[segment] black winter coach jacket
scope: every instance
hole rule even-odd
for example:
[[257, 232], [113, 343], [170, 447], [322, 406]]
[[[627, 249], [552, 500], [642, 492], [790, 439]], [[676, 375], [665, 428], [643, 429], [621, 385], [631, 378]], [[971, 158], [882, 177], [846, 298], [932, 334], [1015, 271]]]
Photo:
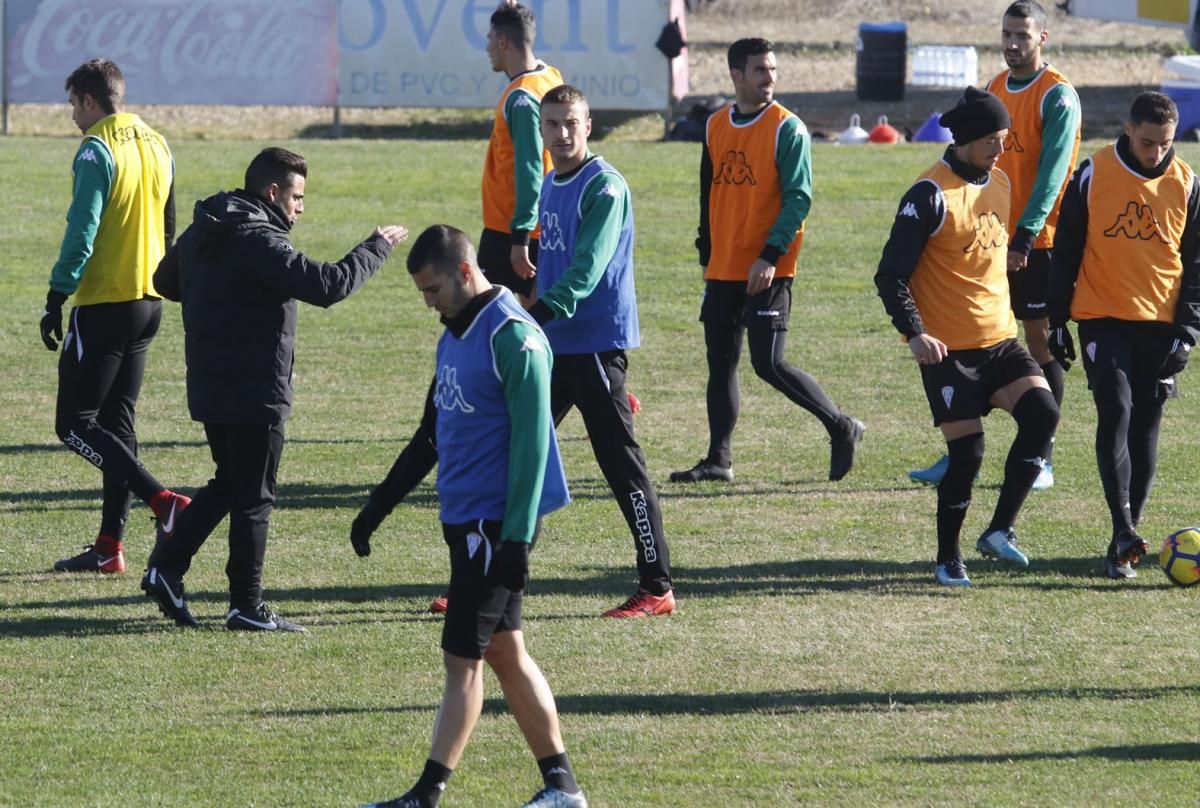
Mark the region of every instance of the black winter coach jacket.
[[377, 271], [392, 249], [384, 238], [373, 234], [335, 264], [319, 262], [296, 251], [289, 241], [290, 226], [281, 211], [261, 197], [243, 190], [221, 193], [196, 203], [193, 222], [167, 253], [153, 276], [159, 295], [182, 303], [189, 412], [195, 421], [223, 424], [271, 424], [283, 421], [290, 413], [298, 300], [325, 308], [351, 295]]

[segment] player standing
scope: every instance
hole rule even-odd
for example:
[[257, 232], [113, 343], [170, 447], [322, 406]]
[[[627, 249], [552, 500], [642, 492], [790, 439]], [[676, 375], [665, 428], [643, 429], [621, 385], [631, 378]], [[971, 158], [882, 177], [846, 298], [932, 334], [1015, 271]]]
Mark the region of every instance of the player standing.
[[604, 613], [609, 617], [637, 617], [670, 614], [676, 609], [659, 499], [646, 469], [645, 457], [635, 437], [626, 381], [627, 351], [640, 345], [633, 262], [634, 224], [631, 198], [626, 181], [614, 167], [587, 149], [591, 123], [588, 101], [580, 89], [560, 84], [542, 98], [541, 130], [555, 165], [542, 187], [539, 205], [540, 240], [537, 296], [529, 311], [544, 329], [555, 356], [550, 402], [556, 425], [575, 407], [579, 409], [597, 461], [624, 516], [633, 538], [639, 574], [639, 590], [621, 605]]
[[539, 126], [541, 100], [546, 91], [564, 82], [558, 69], [539, 61], [532, 51], [537, 29], [533, 12], [520, 3], [501, 3], [491, 16], [487, 42], [487, 50], [492, 70], [505, 73], [510, 81], [496, 104], [493, 127], [488, 144], [482, 181], [483, 229], [479, 245], [479, 264], [490, 282], [506, 286], [524, 298], [532, 296], [537, 253], [536, 236], [538, 197], [544, 176], [551, 168], [550, 155], [544, 148]]
[[[144, 375], [147, 351], [161, 321], [161, 301], [150, 277], [174, 236], [173, 159], [164, 138], [135, 115], [124, 111], [125, 82], [120, 68], [110, 60], [96, 59], [79, 66], [64, 82], [75, 123], [84, 135], [73, 162], [73, 194], [58, 260], [53, 267], [39, 333], [48, 350], [55, 351], [62, 339], [55, 421], [55, 433], [68, 447], [102, 471], [103, 499], [99, 536], [81, 554], [55, 562], [55, 571], [117, 573], [124, 572], [123, 537], [133, 493], [146, 502], [157, 517], [160, 535], [170, 535], [177, 515], [191, 500], [164, 488], [139, 461], [134, 414]], [[75, 301], [64, 340], [62, 330], [62, 306], [73, 293]]]
[[958, 105], [940, 118], [941, 125], [951, 130], [954, 140], [941, 159], [925, 172], [902, 198], [874, 280], [886, 310], [919, 365], [935, 425], [939, 426], [947, 442], [948, 468], [938, 487], [936, 523], [938, 546], [935, 579], [944, 586], [970, 585], [958, 540], [984, 450], [982, 417], [995, 407], [1011, 412], [1018, 429], [1006, 460], [1004, 479], [990, 525], [976, 543], [980, 552], [1025, 567], [1029, 559], [1019, 550], [1012, 524], [1042, 466], [1058, 421], [1059, 409], [1037, 363], [1016, 339], [1017, 329], [1009, 298], [1007, 269], [1010, 192], [1007, 176], [996, 167], [1009, 126], [1009, 113], [994, 95], [968, 87]]
[[[507, 702], [543, 775], [544, 785], [526, 808], [586, 808], [587, 802], [574, 777], [561, 736], [553, 695], [540, 669], [525, 649], [521, 624], [523, 590], [528, 578], [529, 550], [538, 518], [570, 501], [550, 413], [550, 381], [553, 358], [545, 335], [507, 289], [492, 286], [477, 267], [474, 250], [461, 230], [437, 224], [419, 235], [408, 257], [408, 269], [427, 306], [437, 310], [446, 329], [439, 340], [431, 409], [439, 470], [437, 485], [441, 519], [451, 561], [450, 597], [441, 639], [446, 680], [426, 767], [412, 789], [396, 799], [373, 804], [374, 808], [432, 808], [437, 804], [481, 714], [483, 698], [482, 664], [486, 661], [499, 680]], [[370, 551], [361, 534], [354, 545], [361, 555]]]
[[850, 470], [865, 427], [858, 419], [842, 414], [813, 377], [788, 363], [784, 357], [793, 279], [812, 198], [811, 145], [809, 134], [800, 119], [774, 100], [777, 67], [772, 42], [758, 38], [738, 40], [731, 45], [726, 57], [737, 100], [709, 117], [700, 168], [700, 223], [696, 242], [705, 285], [700, 314], [704, 329], [708, 370], [706, 401], [710, 436], [708, 452], [693, 468], [669, 475], [672, 482], [729, 481], [733, 479], [731, 439], [739, 415], [740, 397], [737, 369], [743, 338], [747, 336], [755, 374], [820, 420], [832, 440], [829, 480], [841, 480]]
[[1082, 163], [1068, 186], [1062, 207], [1050, 281], [1051, 350], [1067, 368], [1076, 355], [1066, 320], [1075, 319], [1083, 352], [1082, 360], [1097, 411], [1096, 456], [1113, 532], [1105, 559], [1105, 574], [1115, 579], [1136, 577], [1132, 567], [1149, 548], [1137, 531], [1156, 473], [1158, 436], [1165, 400], [1175, 394], [1175, 375], [1183, 370], [1200, 332], [1200, 258], [1197, 254], [1200, 184], [1193, 170], [1174, 154], [1173, 144], [1179, 118], [1174, 102], [1162, 93], [1148, 92], [1135, 98], [1122, 137]]
[[[1008, 68], [993, 78], [985, 88], [997, 96], [1010, 113], [1012, 125], [998, 164], [1012, 184], [1012, 203], [1008, 226], [1009, 239], [1008, 274], [1014, 315], [1022, 322], [1027, 348], [1042, 369], [1057, 403], [1062, 406], [1065, 368], [1052, 357], [1047, 345], [1048, 327], [1046, 297], [1052, 247], [1064, 189], [1077, 161], [1081, 134], [1081, 114], [1078, 96], [1066, 77], [1042, 59], [1042, 50], [1048, 39], [1045, 11], [1035, 0], [1017, 0], [1006, 9], [1002, 19], [1002, 49]], [[945, 472], [946, 455], [930, 467], [909, 473], [916, 481], [937, 484]], [[1053, 485], [1052, 444], [1046, 463], [1032, 489], [1041, 491]]]

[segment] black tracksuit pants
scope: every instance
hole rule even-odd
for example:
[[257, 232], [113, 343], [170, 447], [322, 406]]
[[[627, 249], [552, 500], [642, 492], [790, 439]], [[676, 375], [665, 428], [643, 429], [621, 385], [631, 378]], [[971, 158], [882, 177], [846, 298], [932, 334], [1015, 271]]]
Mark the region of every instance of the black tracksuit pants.
[[161, 300], [146, 298], [133, 301], [78, 306], [72, 309], [59, 361], [55, 425], [56, 434], [68, 447], [100, 469], [103, 475], [103, 500], [100, 533], [121, 540], [133, 492], [146, 502], [163, 487], [137, 459], [138, 445], [134, 426], [136, 403], [141, 390], [149, 345], [157, 332], [161, 318]]
[[671, 589], [670, 563], [657, 493], [648, 475], [644, 455], [634, 436], [633, 419], [625, 383], [627, 360], [624, 350], [617, 349], [596, 354], [555, 354], [551, 385], [551, 407], [555, 424], [560, 423], [573, 406], [578, 407], [599, 466], [625, 518], [634, 541], [641, 587], [658, 596]]
[[276, 477], [284, 442], [284, 424], [233, 425], [206, 423], [204, 428], [216, 469], [213, 478], [194, 494], [191, 505], [180, 515], [174, 536], [164, 544], [157, 558], [157, 566], [169, 574], [182, 577], [190, 567], [191, 560], [222, 519], [229, 515], [229, 553], [226, 571], [229, 581], [231, 606], [249, 610], [262, 599], [261, 582], [270, 516], [276, 496]]

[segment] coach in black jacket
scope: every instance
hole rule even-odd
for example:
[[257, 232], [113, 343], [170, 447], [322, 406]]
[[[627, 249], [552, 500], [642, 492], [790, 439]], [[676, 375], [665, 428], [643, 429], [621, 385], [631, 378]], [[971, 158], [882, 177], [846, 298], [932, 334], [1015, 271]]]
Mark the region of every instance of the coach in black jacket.
[[261, 578], [270, 515], [275, 498], [275, 479], [284, 439], [283, 423], [290, 413], [297, 300], [327, 307], [351, 295], [377, 271], [394, 246], [408, 236], [401, 226], [381, 227], [336, 264], [321, 263], [294, 250], [289, 233], [302, 209], [308, 167], [302, 157], [279, 147], [260, 151], [247, 169], [244, 190], [224, 192], [196, 203], [193, 223], [161, 261], [153, 279], [160, 295], [183, 303], [188, 406], [193, 419], [202, 422], [217, 471], [178, 517], [172, 537], [155, 549], [142, 583], [143, 590], [157, 601], [164, 614], [182, 625], [197, 625], [185, 601], [182, 578], [203, 542], [225, 516], [230, 515], [228, 575], [230, 583], [230, 606], [225, 625], [236, 630], [303, 630], [278, 616], [262, 600]]

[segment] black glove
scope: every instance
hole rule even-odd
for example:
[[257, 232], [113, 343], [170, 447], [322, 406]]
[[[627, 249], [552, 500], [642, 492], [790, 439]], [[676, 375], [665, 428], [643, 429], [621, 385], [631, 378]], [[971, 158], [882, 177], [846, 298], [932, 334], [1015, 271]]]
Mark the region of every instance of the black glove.
[[359, 557], [368, 557], [371, 551], [370, 540], [373, 533], [382, 522], [386, 515], [369, 500], [353, 521], [350, 532], [350, 541], [354, 550]]
[[68, 296], [51, 288], [48, 293], [44, 312], [39, 325], [41, 338], [47, 349], [53, 351], [57, 350], [59, 341], [63, 339], [62, 328], [62, 306]]
[[1074, 342], [1067, 324], [1063, 323], [1058, 325], [1051, 325], [1048, 336], [1048, 347], [1051, 354], [1062, 366], [1065, 372], [1071, 367], [1071, 361], [1076, 359]]
[[513, 592], [519, 592], [525, 588], [528, 578], [528, 568], [529, 544], [523, 542], [503, 540], [492, 562], [489, 577], [493, 583], [498, 583]]
[[1172, 341], [1169, 352], [1160, 367], [1158, 374], [1160, 379], [1168, 379], [1183, 371], [1187, 364], [1192, 345], [1186, 338], [1177, 336]]

